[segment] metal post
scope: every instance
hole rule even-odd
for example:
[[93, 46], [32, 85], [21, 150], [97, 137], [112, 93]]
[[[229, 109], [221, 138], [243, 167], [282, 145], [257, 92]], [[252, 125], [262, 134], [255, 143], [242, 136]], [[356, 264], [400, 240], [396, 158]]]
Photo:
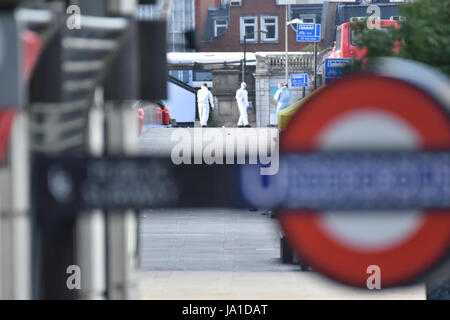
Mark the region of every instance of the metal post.
[[1, 10], [0, 15], [0, 37], [3, 41], [0, 57], [0, 69], [2, 73], [0, 80], [0, 108], [2, 112], [0, 116], [0, 135], [7, 139], [0, 146], [2, 150], [0, 172], [0, 299], [31, 299], [31, 288], [30, 211], [30, 196], [29, 189], [30, 183], [29, 160], [28, 118], [27, 113], [21, 109], [26, 101], [26, 87], [23, 82], [22, 76], [22, 47], [20, 39], [22, 28], [17, 22], [13, 11]]
[[[137, 270], [138, 266], [137, 259], [137, 221], [135, 212], [129, 210], [125, 212], [117, 211], [108, 212], [107, 227], [108, 231], [106, 240], [109, 247], [108, 260], [108, 298], [113, 300], [122, 299], [137, 299]], [[138, 149], [137, 120], [135, 110], [132, 109], [130, 104], [115, 102], [108, 105], [108, 112], [106, 116], [108, 120], [108, 134], [107, 138], [108, 150], [111, 154], [120, 154], [131, 155], [136, 153]]]
[[[80, 267], [81, 271], [81, 289], [78, 297], [83, 300], [98, 300], [105, 299], [106, 286], [105, 265], [106, 258], [105, 247], [105, 218], [101, 210], [89, 211], [78, 216], [76, 234], [77, 244], [76, 249], [77, 263]], [[92, 109], [89, 113], [88, 133], [88, 153], [95, 156], [101, 156], [103, 152], [104, 140], [104, 132], [103, 123], [104, 119], [103, 104], [103, 95], [102, 88], [97, 88], [94, 95], [94, 104]]]
[[288, 5], [286, 5], [285, 22], [285, 49], [286, 53], [285, 64], [285, 83], [288, 84], [288, 70], [289, 66], [288, 53]]
[[[107, 156], [116, 155], [131, 155], [136, 153], [138, 149], [138, 123], [136, 111], [131, 106], [138, 100], [140, 84], [139, 77], [139, 67], [135, 64], [129, 67], [130, 61], [139, 61], [138, 38], [138, 32], [136, 23], [133, 19], [130, 23], [132, 30], [129, 38], [123, 46], [110, 71], [109, 78], [105, 87], [105, 97], [106, 103], [105, 110], [106, 127], [104, 152]], [[105, 212], [105, 251], [106, 261], [105, 265], [106, 273], [106, 298], [114, 300], [123, 299], [138, 299], [137, 280], [137, 220], [136, 213], [131, 211], [112, 210]]]
[[[65, 217], [55, 212], [50, 213], [45, 209], [45, 204], [34, 197], [33, 209], [34, 213], [33, 224], [33, 299], [76, 299], [78, 290], [70, 290], [67, 286], [67, 280], [70, 275], [66, 272], [68, 267], [74, 265], [76, 260], [75, 253], [75, 225], [76, 219], [69, 215]], [[58, 11], [55, 15], [56, 32], [49, 41], [41, 54], [41, 59], [37, 65], [33, 76], [30, 82], [29, 98], [31, 103], [44, 103], [53, 104], [55, 108], [64, 101], [63, 92], [63, 71], [61, 67], [63, 62], [63, 51], [62, 40], [65, 34], [64, 21], [62, 11]]]
[[246, 62], [246, 36], [248, 35], [244, 35], [243, 50], [244, 56], [243, 61], [242, 78], [242, 82], [245, 82], [245, 78]]
[[314, 45], [314, 90], [318, 89], [317, 88], [317, 42], [315, 42]]
[[31, 250], [30, 246], [31, 240], [29, 205], [30, 200], [29, 189], [30, 180], [29, 171], [28, 122], [26, 114], [22, 112], [17, 115], [12, 125], [9, 153], [9, 163], [5, 169], [0, 171], [0, 202], [2, 202], [2, 207], [0, 213], [0, 251], [2, 255], [0, 279], [1, 286], [0, 291], [0, 299], [31, 299]]

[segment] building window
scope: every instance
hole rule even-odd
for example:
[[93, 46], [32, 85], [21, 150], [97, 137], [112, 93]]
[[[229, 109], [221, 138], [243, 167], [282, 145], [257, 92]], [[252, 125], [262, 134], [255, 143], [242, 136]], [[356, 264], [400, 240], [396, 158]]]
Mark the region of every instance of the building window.
[[402, 21], [400, 22], [405, 21], [406, 21], [406, 17], [404, 16], [392, 16], [391, 15], [390, 20], [398, 21]]
[[240, 0], [231, 0], [230, 2], [230, 6], [241, 6], [241, 2], [243, 1]]
[[263, 42], [277, 42], [278, 40], [278, 17], [276, 16], [261, 16], [261, 30], [265, 30], [269, 32], [265, 33], [261, 33], [261, 38]]
[[194, 71], [194, 81], [198, 81], [209, 82], [213, 80], [212, 76], [212, 72], [210, 71]]
[[214, 36], [217, 37], [219, 36], [227, 30], [228, 26], [228, 21], [225, 19], [221, 19], [219, 20], [215, 20], [214, 23]]
[[304, 22], [302, 23], [310, 23], [315, 24], [316, 22], [316, 15], [306, 14], [304, 15], [300, 15], [300, 19]]
[[241, 41], [242, 43], [244, 39], [244, 35], [247, 35], [246, 40], [247, 38], [247, 42], [256, 42], [257, 40], [257, 20], [255, 16], [244, 16], [240, 18], [240, 35]]

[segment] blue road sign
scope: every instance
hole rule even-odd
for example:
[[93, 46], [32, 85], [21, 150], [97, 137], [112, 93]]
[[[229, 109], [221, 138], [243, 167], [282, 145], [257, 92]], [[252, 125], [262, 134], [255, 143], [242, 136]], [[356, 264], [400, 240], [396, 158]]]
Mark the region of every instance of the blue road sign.
[[401, 210], [437, 208], [450, 208], [450, 152], [378, 151], [343, 151], [327, 152], [300, 154], [289, 154], [280, 156], [279, 171], [277, 175], [267, 176], [268, 181], [267, 186], [263, 183], [257, 166], [242, 166], [240, 175], [241, 183], [241, 193], [248, 206], [256, 206], [272, 208], [281, 207], [286, 209], [329, 210], [341, 210], [345, 211], [362, 210]]
[[306, 74], [291, 74], [291, 86], [294, 87], [307, 87], [308, 85], [308, 74], [304, 73]]
[[321, 40], [321, 25], [319, 24], [298, 24], [297, 27], [297, 41], [300, 42], [320, 42]]
[[328, 58], [329, 59], [325, 59], [325, 68], [324, 72], [325, 76], [325, 83], [329, 83], [334, 80], [342, 76], [342, 72], [341, 69], [345, 64], [349, 63], [354, 59], [348, 58], [338, 58], [334, 59]]
[[[382, 151], [330, 151], [314, 153], [279, 155], [279, 173], [269, 176], [261, 176], [261, 168], [268, 165], [251, 164], [241, 165], [225, 165], [219, 164], [207, 165], [173, 164], [170, 158], [146, 157], [110, 157], [106, 158], [55, 156], [38, 156], [33, 164], [34, 186], [41, 215], [74, 215], [85, 209], [100, 209], [119, 210], [123, 209], [184, 208], [250, 207], [319, 210], [339, 210], [343, 212], [359, 210], [398, 210], [437, 209], [450, 209], [450, 152]], [[198, 191], [198, 181], [201, 181], [202, 195]], [[64, 183], [64, 191], [59, 187]]]

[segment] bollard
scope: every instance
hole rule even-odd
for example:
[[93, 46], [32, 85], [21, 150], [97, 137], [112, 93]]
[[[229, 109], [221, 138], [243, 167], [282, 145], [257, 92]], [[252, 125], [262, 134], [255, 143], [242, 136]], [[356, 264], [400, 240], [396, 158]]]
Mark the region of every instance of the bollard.
[[163, 111], [162, 117], [162, 121], [163, 125], [169, 125], [170, 123], [170, 113], [168, 108], [166, 106]]
[[162, 125], [163, 123], [163, 117], [162, 110], [159, 106], [157, 109], [157, 123], [158, 125]]
[[143, 108], [139, 108], [137, 111], [138, 115], [138, 119], [139, 123], [138, 128], [138, 134], [141, 135], [143, 126], [144, 116], [144, 112]]

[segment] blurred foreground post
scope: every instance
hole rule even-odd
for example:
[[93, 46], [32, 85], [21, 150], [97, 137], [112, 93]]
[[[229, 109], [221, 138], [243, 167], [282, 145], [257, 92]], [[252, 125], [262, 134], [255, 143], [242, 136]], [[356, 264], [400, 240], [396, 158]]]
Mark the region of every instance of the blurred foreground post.
[[29, 165], [28, 130], [27, 116], [23, 113], [18, 113], [13, 121], [10, 134], [8, 158], [6, 159], [7, 165], [0, 169], [0, 243], [1, 260], [0, 271], [1, 275], [0, 288], [0, 299], [29, 299], [31, 296], [31, 273], [30, 262], [31, 258], [30, 243], [30, 224]]
[[0, 79], [0, 299], [27, 299], [31, 298], [30, 237], [29, 151], [28, 142], [28, 118], [26, 113], [23, 109], [26, 86], [21, 83], [22, 67], [22, 44], [19, 37], [21, 29], [15, 20], [13, 8], [15, 4], [11, 2], [2, 5], [1, 9], [8, 9], [0, 12], [0, 71], [2, 75]]
[[[79, 299], [88, 300], [101, 300], [106, 298], [106, 271], [105, 232], [105, 218], [101, 210], [95, 210], [87, 212], [83, 212], [77, 216], [76, 235], [76, 260], [81, 270], [81, 289], [78, 296]], [[93, 107], [89, 112], [87, 152], [94, 156], [101, 156], [104, 151], [104, 132], [103, 91], [100, 86], [95, 90]]]
[[[137, 251], [137, 217], [135, 212], [130, 209], [125, 212], [119, 211], [113, 211], [107, 212], [106, 234], [107, 248], [107, 278], [108, 298], [116, 300], [119, 299], [138, 299], [137, 284], [137, 270], [138, 266]], [[108, 150], [109, 154], [134, 155], [138, 149], [137, 124], [135, 111], [129, 107], [126, 103], [112, 103], [108, 105], [107, 120], [108, 133], [107, 138]]]
[[[123, 45], [109, 71], [109, 75], [105, 87], [105, 119], [106, 119], [104, 156], [108, 157], [112, 155], [133, 155], [137, 153], [138, 147], [138, 122], [136, 118], [136, 111], [132, 107], [139, 98], [140, 90], [140, 82], [139, 49], [139, 29], [133, 15], [135, 8], [127, 12], [121, 10], [120, 14], [129, 15], [130, 29], [130, 36]], [[125, 211], [105, 211], [105, 219], [106, 287], [107, 293], [106, 298], [115, 300], [138, 299], [137, 284], [137, 217], [135, 212], [131, 210]], [[119, 0], [111, 3], [127, 3], [128, 1]], [[153, 76], [146, 68], [144, 74], [148, 73]], [[120, 6], [115, 8], [119, 10]]]

